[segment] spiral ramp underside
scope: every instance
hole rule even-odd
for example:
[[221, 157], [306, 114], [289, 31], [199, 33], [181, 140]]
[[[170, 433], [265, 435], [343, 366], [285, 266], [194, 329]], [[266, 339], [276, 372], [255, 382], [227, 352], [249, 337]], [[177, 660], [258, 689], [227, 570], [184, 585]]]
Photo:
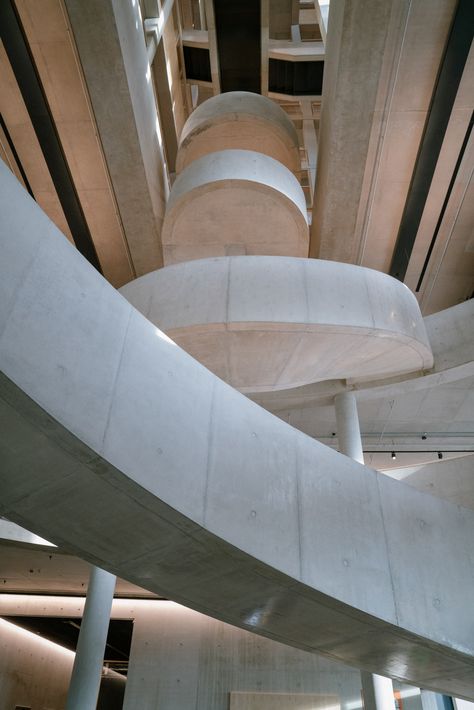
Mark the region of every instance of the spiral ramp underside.
[[[305, 260], [301, 254], [253, 255], [251, 225], [242, 218], [240, 247], [226, 244], [227, 251], [199, 260], [201, 243], [187, 259], [137, 280], [117, 293], [67, 242], [3, 165], [1, 198], [0, 361], [3, 374], [0, 387], [2, 497], [1, 514], [86, 559], [129, 580], [203, 612], [286, 643], [378, 673], [457, 696], [474, 698], [474, 633], [468, 619], [474, 579], [474, 512], [412, 489], [355, 462], [290, 427], [235, 390], [270, 392], [349, 376], [354, 387], [436, 386], [437, 378], [472, 368], [474, 343], [463, 328], [453, 328], [449, 354], [438, 344], [434, 351], [414, 296], [401, 284], [384, 275], [358, 267]], [[198, 157], [183, 169], [170, 196], [169, 225], [179, 220], [180, 181], [196, 162], [243, 150], [220, 144], [218, 152]], [[472, 305], [436, 315], [438, 329], [456, 320], [472, 325]], [[274, 183], [272, 198], [291, 211], [298, 203]], [[300, 243], [301, 226], [295, 219], [288, 239]], [[249, 180], [231, 176], [224, 192]], [[179, 343], [217, 373], [218, 377], [179, 347]]]

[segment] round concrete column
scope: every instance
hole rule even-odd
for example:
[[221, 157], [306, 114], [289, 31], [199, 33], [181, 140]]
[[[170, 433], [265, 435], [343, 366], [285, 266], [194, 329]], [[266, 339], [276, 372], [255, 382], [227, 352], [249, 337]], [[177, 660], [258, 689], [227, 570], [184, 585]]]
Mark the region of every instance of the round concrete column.
[[355, 396], [352, 392], [346, 392], [340, 394], [335, 397], [335, 404], [337, 428], [337, 433], [340, 452], [363, 464], [364, 460], [357, 407]]
[[99, 693], [104, 654], [116, 579], [115, 576], [97, 567], [93, 567], [91, 572], [88, 590], [68, 694], [66, 706], [66, 710], [95, 710]]
[[362, 685], [364, 697], [364, 710], [395, 710], [395, 706], [393, 690], [393, 685], [391, 679], [378, 675], [363, 671], [361, 674]]
[[[353, 392], [346, 392], [335, 396], [335, 403], [337, 431], [340, 452], [363, 464], [364, 460], [356, 398]], [[367, 672], [361, 670], [361, 677], [364, 696], [364, 710], [395, 710], [392, 679]]]

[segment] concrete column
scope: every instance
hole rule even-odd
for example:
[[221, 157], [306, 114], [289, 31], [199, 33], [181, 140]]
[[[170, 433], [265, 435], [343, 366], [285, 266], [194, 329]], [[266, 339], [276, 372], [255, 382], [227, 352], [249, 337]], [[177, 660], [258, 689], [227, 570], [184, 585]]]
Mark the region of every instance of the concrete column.
[[364, 462], [362, 445], [357, 407], [355, 396], [353, 392], [345, 392], [335, 396], [335, 404], [337, 428], [337, 433], [340, 452], [363, 464]]
[[97, 567], [93, 567], [91, 572], [88, 590], [71, 679], [67, 699], [66, 710], [95, 710], [99, 692], [104, 653], [116, 580], [115, 576]]
[[[335, 396], [335, 403], [338, 443], [340, 452], [363, 464], [364, 460], [356, 398], [353, 392], [346, 392]], [[361, 677], [364, 699], [364, 710], [395, 710], [392, 680], [385, 677], [361, 671]]]
[[206, 14], [205, 9], [204, 0], [199, 0], [199, 7], [200, 25], [200, 29], [203, 30], [207, 30]]
[[421, 689], [421, 702], [422, 710], [440, 710], [438, 705], [437, 698], [438, 694], [434, 692]]
[[365, 710], [395, 710], [395, 706], [393, 690], [393, 685], [391, 680], [382, 676], [368, 673], [362, 670], [361, 676]]

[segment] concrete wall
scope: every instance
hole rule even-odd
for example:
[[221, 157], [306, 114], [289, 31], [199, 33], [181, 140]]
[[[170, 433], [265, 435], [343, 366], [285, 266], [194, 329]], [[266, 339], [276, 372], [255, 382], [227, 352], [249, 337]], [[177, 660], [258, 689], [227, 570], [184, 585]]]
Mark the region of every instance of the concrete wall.
[[[284, 709], [311, 708], [338, 710], [362, 710], [360, 671], [317, 655], [297, 650], [218, 621], [171, 602], [138, 602], [134, 611], [135, 619], [130, 664], [123, 710], [192, 710], [228, 710], [232, 693], [247, 693], [243, 707], [265, 709], [265, 704], [254, 704], [258, 694], [285, 695], [288, 702]], [[420, 690], [416, 688], [395, 682], [401, 710], [421, 710]], [[274, 708], [280, 707], [272, 697]]]
[[21, 705], [39, 710], [62, 710], [64, 706], [74, 657], [73, 653], [19, 628], [0, 618], [0, 707], [5, 710]]
[[472, 630], [466, 621], [472, 608], [474, 513], [422, 493], [360, 465], [294, 430], [217, 379], [172, 343], [112, 289], [58, 232], [5, 167], [2, 171], [2, 251], [0, 359], [3, 370], [1, 402], [2, 513], [16, 523], [129, 580], [226, 621], [301, 648], [317, 651], [355, 666], [468, 698], [474, 698], [474, 650]]
[[[36, 710], [64, 710], [74, 658], [74, 653], [59, 645], [10, 623], [7, 619], [0, 618], [0, 710], [9, 710], [21, 705]], [[119, 710], [124, 691], [125, 679], [115, 674], [102, 678], [97, 710]]]
[[[113, 604], [112, 618], [133, 618], [134, 622], [129, 671], [125, 691], [124, 710], [229, 710], [230, 693], [247, 693], [251, 702], [257, 697], [250, 694], [282, 694], [290, 696], [295, 709], [313, 707], [321, 710], [362, 710], [360, 674], [357, 670], [313, 654], [294, 649], [215, 620], [169, 601], [116, 599]], [[31, 705], [34, 710], [63, 710], [74, 654], [0, 619], [0, 709], [13, 707], [17, 704]], [[81, 616], [85, 599], [74, 597], [0, 594], [0, 615]], [[117, 683], [123, 688], [123, 680], [114, 675], [109, 678], [115, 684], [111, 688], [102, 683], [98, 710], [118, 710]], [[421, 710], [419, 689], [395, 683], [403, 704], [400, 710]], [[306, 705], [298, 702], [305, 694]]]
[[360, 676], [358, 671], [309, 653], [296, 650], [217, 621], [171, 602], [159, 602], [153, 605], [149, 604], [146, 614], [136, 614], [129, 672], [124, 706], [124, 710], [156, 710], [228, 710], [230, 691], [249, 691], [283, 693], [310, 693], [338, 695], [344, 708], [351, 709], [351, 702], [360, 699]]
[[[332, 695], [340, 698], [342, 710], [357, 710], [360, 705], [360, 675], [358, 671], [307, 652], [296, 650], [217, 621], [168, 600], [114, 600], [111, 618], [134, 618], [134, 624], [129, 671], [123, 710], [228, 710], [230, 691]], [[34, 710], [63, 710], [74, 654], [0, 619], [0, 710], [20, 704], [31, 705]], [[81, 615], [84, 599], [71, 597], [1, 595], [0, 600], [0, 614], [51, 616]], [[101, 693], [105, 701], [107, 695], [103, 687]]]

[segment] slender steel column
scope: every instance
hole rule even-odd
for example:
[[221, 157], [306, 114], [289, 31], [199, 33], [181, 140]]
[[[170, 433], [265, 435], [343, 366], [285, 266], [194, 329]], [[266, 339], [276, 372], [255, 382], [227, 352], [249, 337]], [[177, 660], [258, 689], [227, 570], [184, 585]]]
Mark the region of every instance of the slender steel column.
[[[363, 464], [364, 460], [356, 398], [352, 391], [339, 394], [335, 398], [335, 406], [338, 442], [340, 452]], [[364, 696], [364, 710], [395, 710], [392, 680], [388, 678], [366, 672], [361, 670], [361, 677]]]
[[68, 694], [66, 706], [66, 710], [96, 710], [105, 649], [116, 578], [115, 576], [97, 567], [93, 567], [91, 572], [88, 590]]

